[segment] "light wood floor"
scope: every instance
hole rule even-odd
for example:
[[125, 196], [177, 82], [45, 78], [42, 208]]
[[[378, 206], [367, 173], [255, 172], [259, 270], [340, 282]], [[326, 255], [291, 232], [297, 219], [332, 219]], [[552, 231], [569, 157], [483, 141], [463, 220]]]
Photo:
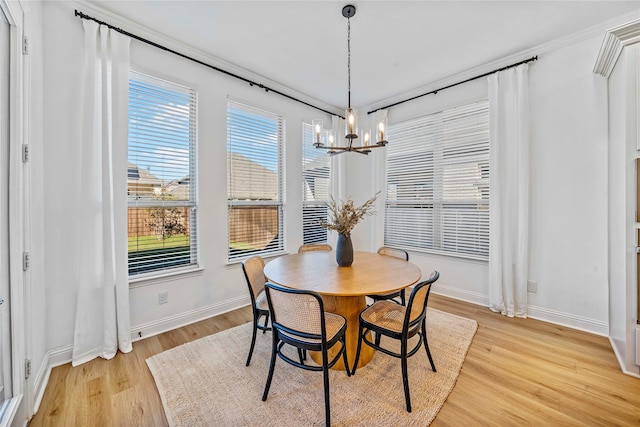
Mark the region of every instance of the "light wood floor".
[[[622, 374], [607, 338], [597, 336], [530, 319], [510, 319], [491, 312], [486, 308], [432, 294], [429, 303], [431, 307], [477, 320], [479, 326], [455, 387], [431, 426], [601, 426], [640, 426], [640, 379]], [[119, 354], [110, 361], [98, 359], [75, 368], [65, 365], [53, 369], [42, 403], [29, 426], [163, 426], [167, 423], [154, 382], [145, 362], [147, 358], [170, 348], [252, 320], [250, 309], [245, 308], [134, 343], [130, 354]], [[397, 379], [401, 381], [399, 366]]]

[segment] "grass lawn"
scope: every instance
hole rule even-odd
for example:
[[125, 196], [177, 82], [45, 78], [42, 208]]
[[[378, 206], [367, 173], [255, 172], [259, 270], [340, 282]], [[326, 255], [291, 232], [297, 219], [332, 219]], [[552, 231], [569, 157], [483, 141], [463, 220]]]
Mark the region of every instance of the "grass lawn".
[[[128, 252], [146, 251], [153, 250], [190, 246], [190, 239], [188, 235], [175, 235], [163, 240], [159, 239], [155, 236], [150, 236], [128, 237]], [[264, 248], [258, 248], [243, 242], [230, 242], [229, 246], [235, 250], [258, 250]]]
[[190, 237], [187, 235], [174, 235], [163, 240], [156, 238], [158, 237], [153, 235], [151, 236], [128, 237], [128, 251], [131, 252], [152, 250], [188, 246], [190, 245]]

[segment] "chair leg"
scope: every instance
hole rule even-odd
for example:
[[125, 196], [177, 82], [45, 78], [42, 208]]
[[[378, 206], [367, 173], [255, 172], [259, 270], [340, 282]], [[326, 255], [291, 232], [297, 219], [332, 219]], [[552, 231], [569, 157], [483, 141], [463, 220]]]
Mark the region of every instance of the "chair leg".
[[348, 378], [349, 376], [350, 378], [351, 374], [348, 363], [348, 360], [346, 348], [346, 343], [344, 335], [341, 340], [342, 345], [342, 349], [343, 361]]
[[401, 305], [406, 306], [406, 290], [404, 289], [402, 289], [400, 293], [401, 303]]
[[380, 345], [381, 339], [382, 334], [381, 334], [377, 332], [375, 334], [375, 343], [378, 347]]
[[407, 345], [406, 340], [401, 343], [401, 356], [402, 376], [405, 396], [407, 412], [411, 412], [411, 408], [410, 395], [408, 380], [407, 357]]
[[306, 356], [306, 351], [300, 348], [297, 348], [299, 359], [301, 364], [304, 364], [304, 360], [306, 360], [305, 354]]
[[263, 334], [265, 334], [268, 328], [269, 320], [269, 312], [267, 312], [267, 314], [265, 316], [265, 320], [264, 325]]
[[254, 311], [253, 320], [253, 326], [252, 339], [248, 356], [246, 363], [246, 367], [250, 365], [250, 363], [255, 344], [257, 331], [258, 327], [258, 313]]
[[325, 348], [322, 352], [323, 376], [324, 388], [325, 408], [326, 426], [330, 427], [331, 423], [330, 420], [330, 406], [329, 383], [328, 360], [327, 348]]
[[357, 365], [359, 361], [360, 354], [362, 343], [363, 330], [363, 326], [361, 325], [359, 326], [358, 339], [358, 343], [354, 363], [351, 371], [351, 375], [354, 375], [356, 371]]
[[272, 349], [269, 371], [262, 398], [262, 401], [266, 401], [267, 397], [270, 387], [274, 371], [276, 359], [277, 348], [278, 340], [277, 336], [277, 332], [274, 328], [273, 332]]
[[426, 326], [426, 322], [427, 321], [423, 320], [422, 329], [423, 340], [425, 349], [432, 368], [432, 372], [436, 372], [436, 368], [431, 354], [430, 351], [427, 339]]

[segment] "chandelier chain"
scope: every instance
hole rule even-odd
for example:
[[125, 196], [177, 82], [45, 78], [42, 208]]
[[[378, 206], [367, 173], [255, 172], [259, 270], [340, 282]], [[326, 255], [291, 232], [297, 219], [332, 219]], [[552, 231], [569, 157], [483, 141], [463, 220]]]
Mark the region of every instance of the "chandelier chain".
[[348, 19], [347, 29], [348, 31], [347, 45], [348, 49], [348, 104], [349, 110], [351, 107], [351, 54], [350, 35], [351, 31], [350, 26], [350, 19]]

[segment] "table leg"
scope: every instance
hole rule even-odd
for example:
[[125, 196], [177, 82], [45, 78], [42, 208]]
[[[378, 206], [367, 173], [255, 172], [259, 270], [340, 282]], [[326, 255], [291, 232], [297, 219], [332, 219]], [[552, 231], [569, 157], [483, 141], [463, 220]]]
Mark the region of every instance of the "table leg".
[[[322, 295], [325, 311], [342, 315], [346, 320], [347, 324], [346, 335], [346, 348], [348, 360], [351, 368], [356, 354], [358, 342], [358, 338], [359, 316], [360, 312], [366, 308], [366, 296], [328, 296]], [[365, 365], [372, 359], [374, 352], [373, 348], [363, 344], [358, 365], [359, 368]], [[320, 364], [322, 363], [321, 355], [317, 352], [310, 352], [313, 360]], [[334, 365], [333, 369], [341, 370], [345, 370], [344, 364], [341, 360]], [[336, 346], [328, 352], [329, 361], [337, 354]]]

